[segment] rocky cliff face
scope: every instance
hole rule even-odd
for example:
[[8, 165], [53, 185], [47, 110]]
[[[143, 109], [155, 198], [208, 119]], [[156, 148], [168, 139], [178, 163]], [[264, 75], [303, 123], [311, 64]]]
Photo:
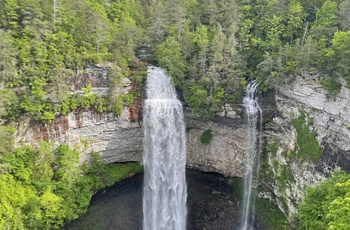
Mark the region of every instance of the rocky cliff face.
[[[131, 107], [124, 107], [121, 116], [115, 116], [114, 113], [98, 113], [94, 111], [83, 109], [77, 110], [65, 116], [61, 116], [52, 123], [47, 125], [41, 124], [30, 124], [30, 120], [25, 120], [17, 124], [17, 130], [15, 134], [15, 145], [25, 144], [37, 147], [40, 141], [48, 141], [53, 142], [55, 146], [65, 143], [81, 151], [81, 161], [85, 160], [88, 155], [91, 151], [99, 152], [106, 163], [116, 162], [137, 161], [142, 161], [142, 156], [143, 146], [142, 142], [143, 138], [142, 129], [138, 121], [139, 108], [137, 100]], [[78, 74], [70, 84], [70, 88], [71, 92], [76, 94], [83, 93], [82, 88], [89, 84], [93, 86], [92, 90], [95, 94], [106, 95], [110, 89], [108, 87], [109, 82], [108, 77], [108, 72], [109, 64], [96, 66], [88, 66], [83, 72]], [[125, 78], [116, 90], [118, 94], [128, 94], [132, 89], [132, 84], [130, 80]]]
[[[343, 87], [339, 95], [335, 96], [329, 95], [316, 80], [320, 77], [316, 74], [307, 74], [296, 79], [295, 83], [289, 86], [279, 88], [268, 97], [263, 98], [262, 103], [264, 122], [263, 128], [264, 150], [261, 156], [260, 184], [266, 189], [258, 195], [272, 199], [288, 215], [295, 213], [304, 193], [305, 186], [316, 184], [330, 176], [335, 169], [342, 169], [350, 173], [350, 90]], [[37, 146], [40, 140], [52, 141], [56, 146], [63, 142], [81, 150], [81, 160], [85, 159], [88, 153], [92, 151], [99, 152], [106, 162], [142, 161], [143, 138], [142, 123], [135, 122], [135, 110], [125, 107], [121, 116], [117, 117], [111, 113], [99, 113], [81, 110], [61, 117], [49, 125], [28, 125], [28, 121], [23, 121], [18, 127], [15, 140], [17, 145], [22, 143]], [[186, 113], [187, 137], [187, 163], [188, 167], [210, 172], [217, 172], [226, 176], [237, 177], [242, 177], [243, 173], [247, 131], [242, 108], [234, 111], [228, 106], [224, 109], [230, 118], [216, 117], [213, 121], [205, 122], [197, 120]], [[301, 114], [305, 114], [304, 122], [311, 134], [322, 148], [323, 153], [316, 161], [308, 158], [308, 149], [300, 151], [297, 137], [298, 133], [292, 122]], [[105, 70], [93, 69], [95, 76], [81, 79], [83, 83], [96, 82], [93, 89], [98, 93], [107, 92], [105, 83], [106, 79]], [[207, 144], [203, 144], [199, 141], [203, 131], [210, 129], [213, 135], [213, 140]], [[120, 90], [126, 94], [132, 85], [126, 80]]]
[[143, 135], [141, 126], [136, 122], [129, 122], [129, 111], [126, 107], [121, 116], [117, 117], [112, 113], [98, 113], [91, 111], [80, 111], [68, 114], [67, 116], [63, 116], [56, 120], [50, 125], [29, 125], [25, 122], [18, 126], [16, 136], [16, 144], [18, 145], [22, 143], [37, 146], [40, 141], [51, 141], [57, 146], [62, 143], [66, 143], [75, 148], [81, 150], [81, 160], [86, 159], [88, 153], [92, 151], [99, 152], [106, 163], [116, 162], [137, 161], [141, 161], [143, 148]]
[[[306, 74], [297, 78], [294, 84], [287, 87], [279, 88], [275, 94], [276, 114], [272, 120], [265, 125], [264, 133], [267, 149], [263, 155], [263, 168], [261, 173], [262, 177], [261, 183], [270, 192], [259, 194], [262, 196], [267, 196], [274, 200], [285, 213], [290, 216], [296, 212], [298, 204], [302, 201], [302, 197], [306, 186], [313, 185], [318, 183], [331, 175], [334, 170], [340, 169], [350, 172], [350, 90], [343, 87], [339, 95], [335, 96], [329, 95], [327, 91], [323, 89], [317, 81], [319, 77], [317, 74]], [[308, 155], [311, 154], [312, 149], [305, 149], [301, 153], [297, 137], [298, 133], [296, 129], [292, 124], [292, 120], [300, 116], [301, 113], [305, 115], [304, 123], [305, 127], [309, 127], [310, 133], [314, 133], [318, 143], [322, 148], [322, 152], [320, 156], [316, 161], [309, 158]], [[307, 157], [300, 157], [303, 153]]]
[[[222, 118], [215, 121], [204, 122], [187, 116], [186, 118], [187, 134], [187, 166], [193, 168], [208, 172], [217, 172], [227, 176], [238, 177], [243, 177], [244, 169], [244, 156], [247, 140], [247, 131], [246, 126], [241, 123], [242, 119], [226, 119]], [[213, 136], [213, 139], [207, 144], [201, 143], [200, 138], [203, 132], [210, 129]]]
[[[75, 148], [81, 150], [81, 160], [86, 159], [88, 153], [92, 151], [99, 152], [106, 163], [116, 162], [137, 161], [142, 161], [143, 141], [143, 134], [142, 125], [137, 122], [130, 122], [130, 110], [125, 107], [122, 115], [117, 117], [112, 113], [98, 113], [91, 111], [81, 111], [69, 114], [61, 117], [49, 125], [28, 125], [27, 121], [17, 126], [16, 136], [16, 145], [25, 144], [36, 146], [42, 141], [51, 141], [57, 146], [62, 143], [66, 143]], [[202, 122], [189, 116], [186, 117], [187, 131], [187, 166], [209, 172], [217, 172], [227, 176], [240, 177], [243, 175], [242, 166], [242, 161], [246, 142], [245, 135], [246, 131], [244, 125], [237, 125], [232, 118], [225, 124], [217, 122]], [[212, 129], [213, 139], [209, 144], [201, 144], [200, 137], [205, 129]]]

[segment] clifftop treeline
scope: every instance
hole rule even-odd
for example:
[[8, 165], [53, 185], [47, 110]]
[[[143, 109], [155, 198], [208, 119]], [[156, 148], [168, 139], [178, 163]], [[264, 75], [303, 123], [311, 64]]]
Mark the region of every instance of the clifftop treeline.
[[[109, 68], [109, 74], [110, 88], [115, 87], [119, 79], [130, 75], [128, 66], [132, 65], [135, 50], [139, 45], [144, 36], [141, 27], [143, 20], [140, 4], [134, 1], [112, 1], [108, 3], [104, 1], [81, 1], [49, 0], [39, 1], [1, 0], [0, 5], [0, 35], [2, 39], [0, 47], [1, 52], [0, 69], [0, 79], [2, 83], [2, 103], [5, 109], [1, 110], [1, 116], [8, 120], [15, 120], [24, 115], [28, 115], [38, 121], [49, 122], [57, 115], [64, 114], [78, 107], [92, 107], [102, 112], [106, 110], [115, 110], [119, 99], [111, 97], [105, 98], [95, 97], [88, 101], [86, 97], [71, 96], [69, 87], [77, 74], [84, 74], [84, 68], [90, 64], [113, 63]], [[87, 89], [86, 95], [92, 90]]]
[[0, 116], [7, 120], [15, 120], [25, 114], [41, 122], [50, 122], [55, 116], [66, 113], [78, 107], [92, 107], [100, 111], [115, 110], [121, 100], [114, 97], [98, 98], [89, 103], [83, 103], [83, 97], [73, 99], [69, 93], [69, 83], [90, 64], [113, 63], [110, 67], [110, 88], [115, 87], [119, 79], [130, 75], [129, 67], [133, 65], [136, 50], [143, 46], [148, 46], [158, 64], [166, 69], [178, 88], [184, 91], [185, 99], [196, 115], [209, 120], [224, 103], [233, 103], [239, 98], [248, 80], [256, 79], [261, 83], [260, 87], [263, 92], [277, 84], [286, 84], [302, 71], [320, 71], [323, 77], [320, 81], [325, 88], [336, 94], [340, 89], [339, 77], [350, 82], [348, 62], [350, 55], [350, 31], [349, 0], [339, 1], [322, 0], [308, 1], [274, 1], [268, 0], [246, 1], [227, 0], [223, 1], [199, 0], [148, 1], [144, 0], [81, 0], [77, 1], [55, 0], [0, 0], [0, 31], [2, 39], [1, 45], [0, 76], [3, 97], [1, 101], [3, 105]]
[[[135, 67], [137, 50], [146, 47], [154, 62], [167, 70], [177, 88], [182, 91], [186, 102], [192, 109], [195, 116], [210, 120], [225, 103], [235, 104], [244, 91], [248, 81], [255, 79], [259, 82], [261, 93], [265, 92], [277, 85], [289, 84], [300, 72], [315, 71], [320, 73], [318, 81], [332, 94], [337, 94], [344, 83], [350, 85], [349, 65], [350, 55], [350, 0], [254, 0], [250, 1], [230, 0], [78, 0], [0, 0], [0, 178], [0, 228], [19, 229], [50, 229], [59, 228], [86, 211], [91, 196], [98, 189], [111, 183], [125, 173], [121, 168], [115, 169], [103, 165], [96, 155], [95, 162], [78, 166], [78, 152], [63, 145], [55, 150], [50, 144], [44, 143], [36, 150], [29, 147], [13, 148], [13, 122], [18, 122], [24, 117], [29, 117], [33, 122], [50, 123], [56, 117], [80, 108], [93, 109], [100, 112], [113, 111], [119, 115], [123, 105], [132, 103], [133, 97], [140, 97], [140, 90], [126, 95], [117, 94], [115, 90], [123, 77], [130, 77], [135, 84], [142, 84], [143, 76]], [[82, 93], [76, 94], [71, 87], [76, 76], [84, 74], [88, 65], [104, 65], [108, 71], [108, 95], [95, 95], [90, 84], [82, 86]], [[140, 171], [139, 166], [132, 165], [131, 170]], [[321, 221], [310, 218], [312, 223]], [[344, 210], [344, 221], [348, 215]], [[108, 183], [103, 180], [112, 177]]]

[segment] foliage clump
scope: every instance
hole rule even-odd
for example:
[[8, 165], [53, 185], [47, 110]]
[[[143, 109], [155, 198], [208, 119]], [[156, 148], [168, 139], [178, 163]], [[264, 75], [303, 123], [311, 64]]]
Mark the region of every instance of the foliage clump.
[[311, 186], [306, 188], [306, 193], [303, 203], [299, 205], [298, 213], [301, 225], [301, 229], [315, 229], [324, 230], [328, 229], [335, 230], [344, 230], [348, 229], [350, 225], [350, 221], [349, 217], [350, 213], [349, 209], [350, 205], [350, 175], [343, 172], [337, 172], [330, 178], [322, 182], [316, 186]]
[[200, 138], [200, 142], [203, 144], [209, 144], [213, 137], [213, 136], [210, 129], [205, 130], [201, 135]]
[[14, 145], [14, 134], [16, 130], [15, 128], [10, 126], [6, 126], [0, 125], [0, 156], [4, 153], [8, 152], [13, 151]]
[[322, 79], [319, 81], [323, 88], [327, 90], [331, 93], [335, 95], [337, 94], [341, 91], [341, 87], [342, 87], [341, 83], [335, 79], [330, 77]]
[[270, 200], [262, 198], [257, 198], [255, 204], [255, 212], [257, 216], [257, 220], [264, 225], [265, 229], [274, 230], [287, 229], [288, 223], [285, 216], [284, 215], [280, 209], [273, 203]]
[[297, 148], [296, 150], [301, 159], [306, 160], [311, 160], [312, 162], [316, 162], [319, 160], [322, 155], [322, 149], [319, 144], [316, 138], [317, 134], [315, 131], [311, 131], [310, 128], [311, 123], [312, 125], [312, 121], [307, 122], [305, 114], [302, 111], [299, 116], [299, 117], [292, 119], [292, 124], [295, 129], [296, 129], [297, 135]]
[[37, 150], [27, 146], [18, 148], [1, 156], [0, 161], [0, 195], [1, 199], [0, 214], [0, 229], [58, 229], [63, 227], [65, 223], [75, 219], [86, 212], [92, 195], [105, 186], [109, 186], [122, 179], [142, 171], [142, 166], [136, 163], [104, 165], [98, 154], [92, 153], [90, 162], [79, 165], [79, 152], [62, 143], [56, 150], [51, 143], [41, 142]]

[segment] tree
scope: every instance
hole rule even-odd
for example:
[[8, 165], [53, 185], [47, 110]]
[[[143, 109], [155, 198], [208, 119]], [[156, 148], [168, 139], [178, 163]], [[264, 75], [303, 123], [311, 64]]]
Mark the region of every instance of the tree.
[[212, 119], [221, 104], [221, 102], [224, 96], [224, 89], [221, 87], [217, 87], [214, 92], [210, 95], [208, 94], [208, 90], [202, 86], [200, 85], [195, 85], [188, 88], [185, 94], [185, 98], [188, 103], [193, 110], [193, 112], [194, 116], [198, 117], [204, 120], [208, 120]]
[[48, 186], [43, 194], [40, 198], [40, 203], [42, 211], [43, 209], [42, 220], [43, 226], [41, 226], [45, 229], [49, 229], [53, 227], [55, 228], [62, 227], [64, 222], [65, 214], [65, 210], [63, 209], [63, 205], [62, 203], [64, 199], [62, 197], [58, 196], [54, 193], [53, 192], [51, 186]]
[[286, 15], [287, 21], [287, 26], [285, 30], [285, 32], [283, 36], [285, 37], [291, 42], [295, 39], [300, 36], [300, 35], [303, 31], [304, 27], [304, 23], [306, 18], [306, 14], [300, 2], [296, 0], [292, 1], [288, 4], [288, 10]]
[[189, 64], [191, 74], [190, 75], [191, 79], [192, 77], [194, 81], [194, 83], [196, 83], [202, 78], [206, 77], [207, 68], [208, 56], [208, 50], [210, 39], [209, 37], [210, 35], [208, 27], [204, 25], [200, 25], [196, 27], [196, 31], [193, 35], [193, 41], [195, 45], [195, 49], [196, 53], [194, 57], [192, 58], [192, 62], [190, 66]]
[[264, 31], [265, 38], [260, 44], [261, 48], [267, 51], [272, 51], [276, 52], [282, 44], [281, 37], [283, 33], [282, 18], [281, 16], [277, 16], [273, 15], [272, 18], [270, 18], [266, 19], [266, 23]]
[[19, 106], [19, 98], [17, 94], [13, 91], [10, 89], [4, 89], [0, 91], [2, 93], [3, 97], [0, 98], [1, 107], [0, 108], [4, 108], [1, 111], [0, 116], [5, 119], [8, 120], [14, 120], [18, 119], [21, 114]]
[[208, 86], [209, 91], [209, 95], [212, 95], [216, 87], [219, 86], [220, 82], [225, 76], [227, 72], [228, 68], [227, 64], [228, 64], [225, 59], [225, 51], [227, 42], [227, 38], [225, 34], [223, 33], [222, 28], [220, 24], [218, 24], [216, 29], [216, 33], [214, 35], [210, 45], [209, 60], [209, 67], [207, 72], [207, 76], [209, 79], [210, 83]]
[[217, 22], [221, 24], [223, 28], [227, 28], [227, 29], [233, 26], [237, 27], [237, 29], [240, 22], [241, 14], [240, 10], [240, 6], [238, 5], [236, 0], [226, 0], [224, 1], [216, 1], [217, 7], [218, 9]]
[[55, 179], [58, 180], [64, 181], [67, 188], [72, 188], [75, 179], [80, 173], [79, 166], [78, 168], [79, 158], [79, 153], [75, 150], [70, 149], [68, 145], [67, 144], [63, 144], [58, 147], [55, 151], [56, 156], [55, 163]]
[[317, 48], [315, 57], [317, 66], [327, 73], [332, 73], [334, 70], [336, 64], [334, 59], [327, 58], [328, 53], [334, 33], [338, 29], [337, 24], [337, 11], [338, 13], [337, 3], [329, 0], [327, 0], [317, 12], [316, 15], [316, 19], [312, 27], [310, 32], [312, 37], [317, 40]]
[[168, 23], [167, 17], [166, 10], [163, 4], [160, 3], [153, 5], [154, 9], [153, 13], [151, 16], [150, 27], [148, 32], [150, 39], [150, 40], [154, 46], [156, 46], [163, 42], [165, 40], [168, 33], [168, 27], [169, 21]]
[[326, 0], [322, 6], [316, 13], [316, 19], [312, 28], [311, 32], [314, 37], [320, 40], [325, 40], [330, 41], [331, 38], [334, 32], [336, 31], [337, 27], [337, 16], [338, 10], [337, 3], [330, 0]]
[[39, 142], [39, 147], [36, 153], [34, 164], [34, 167], [32, 179], [33, 183], [40, 192], [39, 195], [41, 195], [50, 184], [54, 175], [54, 170], [53, 172], [52, 166], [54, 163], [55, 157], [53, 153], [53, 144], [46, 142]]
[[17, 0], [9, 0], [5, 1], [3, 10], [5, 14], [5, 18], [7, 25], [6, 24], [7, 29], [16, 29], [18, 25], [19, 17], [19, 16], [18, 12], [20, 7], [19, 6]]
[[340, 27], [343, 31], [347, 31], [350, 30], [350, 11], [347, 9], [350, 9], [350, 2], [349, 0], [345, 0], [341, 2], [340, 2], [339, 6], [339, 10], [338, 15], [339, 13], [339, 19]]
[[334, 37], [331, 42], [332, 46], [328, 51], [325, 56], [327, 57], [325, 57], [329, 62], [329, 63], [335, 65], [333, 66], [332, 66], [334, 70], [346, 79], [349, 85], [350, 79], [350, 71], [348, 63], [350, 56], [350, 31], [344, 32], [340, 31], [336, 31], [338, 32], [335, 32]]
[[349, 193], [348, 191], [350, 179], [350, 175], [342, 172], [339, 172], [334, 174], [331, 178], [324, 181], [317, 186], [309, 187], [306, 188], [306, 194], [303, 203], [299, 205], [299, 216], [301, 220], [302, 229], [347, 229], [343, 226], [347, 226], [349, 213], [348, 205]]
[[0, 44], [0, 50], [1, 54], [0, 61], [0, 81], [5, 81], [10, 87], [14, 85], [18, 85], [19, 84], [18, 80], [17, 67], [16, 69], [17, 62], [16, 57], [17, 51], [14, 45], [14, 40], [10, 34], [9, 32], [4, 32], [4, 31], [0, 29], [0, 37], [2, 38], [2, 42]]
[[0, 173], [0, 199], [1, 203], [0, 208], [0, 229], [24, 229], [23, 218], [23, 214], [20, 208], [26, 204], [27, 199], [33, 195], [31, 191], [25, 187], [20, 184], [12, 175]]
[[[12, 151], [14, 147], [14, 135], [13, 135], [16, 130], [16, 129], [10, 126], [5, 126], [1, 124], [0, 125], [0, 158], [1, 156], [1, 155]], [[1, 173], [1, 169], [0, 171]]]
[[183, 82], [185, 78], [187, 69], [186, 63], [183, 57], [180, 45], [177, 40], [173, 37], [168, 37], [165, 41], [158, 46], [155, 54], [158, 61], [159, 65], [167, 70], [167, 72], [172, 78], [176, 86], [180, 86]]
[[349, 228], [350, 224], [350, 218], [349, 220], [350, 212], [350, 179], [348, 179], [348, 180], [342, 183], [338, 183], [334, 185], [335, 189], [339, 189], [342, 194], [344, 194], [344, 196], [338, 197], [333, 200], [330, 204], [328, 208], [328, 213], [326, 216], [326, 218], [328, 222], [328, 226], [330, 230], [345, 230]]
[[326, 0], [323, 4], [321, 8], [317, 11], [316, 16], [315, 25], [318, 26], [323, 25], [321, 26], [330, 27], [336, 26], [337, 22], [337, 14], [338, 12], [337, 3], [330, 0]]
[[169, 10], [168, 14], [167, 14], [169, 17], [169, 21], [172, 25], [170, 29], [174, 31], [170, 31], [170, 36], [174, 36], [175, 37], [177, 41], [181, 41], [183, 36], [186, 32], [187, 13], [185, 8], [184, 5], [183, 0], [174, 0], [169, 2], [168, 10]]
[[305, 41], [305, 42], [297, 51], [298, 58], [299, 62], [299, 67], [304, 70], [310, 70], [311, 68], [315, 68], [317, 65], [317, 41], [312, 36], [308, 36]]
[[218, 21], [218, 12], [219, 10], [217, 6], [216, 1], [212, 0], [204, 0], [202, 4], [203, 14], [203, 24], [207, 24], [211, 26], [214, 26]]

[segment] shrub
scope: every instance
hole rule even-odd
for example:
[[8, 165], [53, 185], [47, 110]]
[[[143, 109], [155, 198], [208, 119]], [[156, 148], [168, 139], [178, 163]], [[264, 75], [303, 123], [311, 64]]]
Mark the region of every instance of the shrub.
[[201, 133], [200, 140], [202, 144], [206, 144], [210, 143], [211, 139], [212, 141], [212, 137], [213, 137], [210, 129], [205, 130], [202, 134]]
[[333, 78], [328, 77], [330, 78], [325, 78], [320, 80], [320, 83], [323, 88], [327, 90], [331, 93], [334, 94], [338, 94], [340, 92], [342, 84], [335, 79]]

